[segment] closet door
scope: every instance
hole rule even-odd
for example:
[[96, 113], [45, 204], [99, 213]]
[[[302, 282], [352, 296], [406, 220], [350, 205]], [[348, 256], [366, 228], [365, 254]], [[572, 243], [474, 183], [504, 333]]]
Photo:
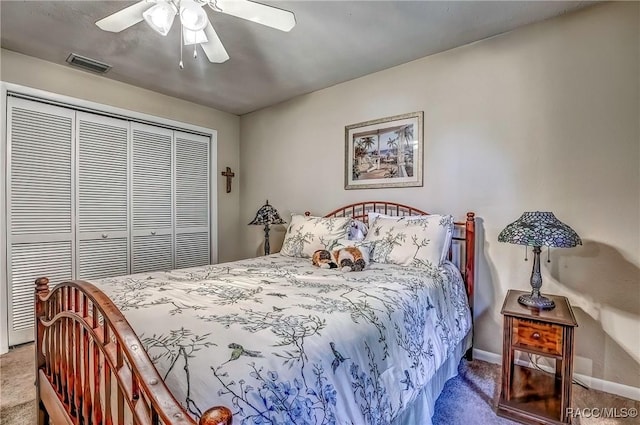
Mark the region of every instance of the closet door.
[[132, 158], [132, 258], [132, 273], [174, 269], [172, 196], [173, 190], [172, 162], [173, 152], [173, 131], [167, 129], [131, 122]]
[[209, 178], [209, 138], [181, 132], [175, 132], [175, 234], [176, 268], [192, 267], [210, 264], [210, 251]]
[[79, 279], [90, 280], [129, 274], [128, 221], [128, 156], [129, 122], [86, 113], [78, 112], [76, 122], [77, 146], [77, 214], [78, 264], [77, 275]]
[[74, 259], [73, 222], [73, 188], [72, 169], [74, 126], [74, 111], [20, 99], [8, 97], [7, 120], [8, 163], [7, 171], [8, 281], [9, 346], [33, 340], [33, 329], [34, 279], [47, 275], [53, 284], [73, 278]]

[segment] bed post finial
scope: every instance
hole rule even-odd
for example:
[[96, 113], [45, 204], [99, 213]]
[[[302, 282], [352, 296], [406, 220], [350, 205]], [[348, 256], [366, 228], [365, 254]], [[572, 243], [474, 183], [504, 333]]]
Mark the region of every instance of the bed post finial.
[[49, 291], [49, 279], [46, 277], [42, 277], [35, 280], [35, 284], [36, 286], [35, 290], [37, 294], [41, 294], [48, 293]]
[[215, 406], [205, 411], [200, 420], [198, 425], [232, 425], [232, 412], [227, 408], [223, 406]]
[[[44, 335], [44, 327], [39, 320], [44, 317], [46, 313], [42, 299], [49, 294], [49, 279], [46, 277], [41, 277], [35, 280], [35, 315], [36, 347], [38, 348], [42, 342]], [[42, 355], [41, 350], [36, 349], [36, 361], [38, 366], [42, 365], [39, 360]], [[42, 364], [44, 364], [44, 357], [42, 357]]]

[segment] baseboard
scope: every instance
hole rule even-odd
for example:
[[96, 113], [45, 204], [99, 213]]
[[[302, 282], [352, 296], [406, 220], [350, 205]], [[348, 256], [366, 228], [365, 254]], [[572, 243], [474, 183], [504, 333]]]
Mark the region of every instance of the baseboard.
[[[617, 395], [635, 400], [640, 401], [640, 388], [617, 383], [581, 374], [574, 373], [574, 379], [589, 388]], [[473, 358], [495, 364], [502, 364], [501, 355], [494, 353], [473, 348]], [[539, 365], [542, 368], [552, 372], [552, 368]], [[524, 361], [518, 361], [519, 364], [527, 365], [528, 362]]]

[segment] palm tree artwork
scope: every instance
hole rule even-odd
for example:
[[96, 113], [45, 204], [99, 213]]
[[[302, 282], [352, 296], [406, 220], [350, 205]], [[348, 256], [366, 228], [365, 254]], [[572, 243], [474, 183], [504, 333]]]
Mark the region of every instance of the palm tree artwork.
[[413, 113], [394, 116], [350, 125], [345, 127], [346, 142], [345, 169], [345, 189], [403, 187], [422, 186], [422, 167], [423, 149], [422, 134], [423, 110]]
[[[371, 170], [379, 168], [379, 161], [377, 161], [371, 157], [377, 155], [377, 150], [371, 151], [371, 149], [377, 145], [377, 136], [372, 135], [368, 136], [365, 136], [355, 139], [354, 148], [354, 157], [358, 165], [353, 167], [352, 172], [352, 178], [355, 180], [360, 178], [362, 172], [370, 172]], [[362, 168], [361, 165], [365, 165]]]
[[395, 138], [390, 138], [387, 142], [387, 146], [393, 151], [397, 153], [398, 143], [398, 139], [397, 137]]
[[399, 141], [398, 160], [398, 177], [405, 177], [413, 175], [413, 149], [411, 144], [413, 140], [414, 131], [413, 130], [413, 125], [409, 124], [401, 127], [397, 130], [395, 132]]
[[362, 137], [359, 142], [360, 142], [367, 151], [372, 147], [375, 145], [375, 137], [373, 136], [364, 136], [366, 137]]

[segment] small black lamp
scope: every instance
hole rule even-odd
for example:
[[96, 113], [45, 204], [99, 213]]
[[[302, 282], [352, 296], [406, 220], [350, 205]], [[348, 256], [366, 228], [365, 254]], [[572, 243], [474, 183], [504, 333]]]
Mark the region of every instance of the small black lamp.
[[548, 310], [555, 308], [555, 303], [550, 299], [541, 295], [542, 277], [540, 271], [540, 258], [541, 246], [568, 248], [583, 244], [581, 239], [572, 228], [558, 220], [552, 212], [536, 212], [524, 212], [519, 219], [509, 225], [500, 233], [497, 241], [529, 246], [533, 246], [534, 260], [530, 283], [532, 288], [531, 294], [520, 295], [518, 302], [528, 307]]
[[278, 211], [274, 207], [269, 204], [267, 200], [265, 205], [259, 208], [253, 221], [248, 224], [253, 225], [264, 225], [265, 236], [265, 240], [264, 251], [265, 255], [269, 255], [270, 253], [269, 236], [270, 224], [284, 224], [286, 223], [279, 215]]

